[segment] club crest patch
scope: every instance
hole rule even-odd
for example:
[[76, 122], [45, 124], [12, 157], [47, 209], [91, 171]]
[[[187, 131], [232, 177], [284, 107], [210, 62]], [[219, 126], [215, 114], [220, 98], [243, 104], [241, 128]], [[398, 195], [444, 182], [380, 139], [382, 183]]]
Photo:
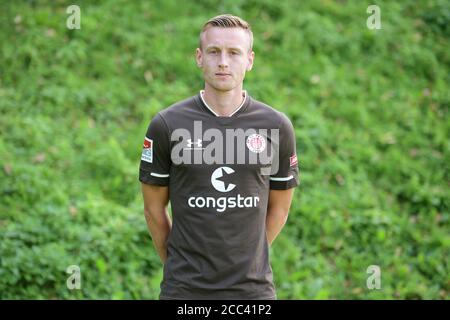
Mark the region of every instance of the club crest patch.
[[146, 137], [145, 136], [145, 140], [144, 140], [142, 153], [141, 160], [150, 163], [152, 163], [153, 157], [153, 140]]
[[258, 134], [251, 134], [247, 139], [246, 144], [250, 151], [257, 153], [260, 153], [265, 150], [266, 146], [266, 141], [264, 137], [262, 135]]

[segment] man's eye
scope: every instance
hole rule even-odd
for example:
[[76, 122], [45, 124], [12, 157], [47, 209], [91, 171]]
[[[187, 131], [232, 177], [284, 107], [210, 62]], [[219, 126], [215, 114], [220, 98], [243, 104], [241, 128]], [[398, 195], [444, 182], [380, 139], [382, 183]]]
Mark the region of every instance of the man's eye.
[[232, 51], [231, 54], [233, 55], [237, 55], [240, 53], [236, 51]]
[[215, 50], [211, 50], [210, 52], [211, 54], [215, 54], [218, 52]]

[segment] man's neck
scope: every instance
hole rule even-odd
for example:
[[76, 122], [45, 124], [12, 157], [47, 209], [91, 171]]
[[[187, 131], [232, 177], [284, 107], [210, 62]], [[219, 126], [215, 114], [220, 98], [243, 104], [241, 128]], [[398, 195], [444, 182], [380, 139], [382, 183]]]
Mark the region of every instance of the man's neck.
[[219, 91], [206, 85], [204, 91], [203, 98], [207, 104], [214, 112], [220, 116], [228, 116], [234, 112], [242, 103], [244, 98], [243, 93], [242, 86], [229, 91]]

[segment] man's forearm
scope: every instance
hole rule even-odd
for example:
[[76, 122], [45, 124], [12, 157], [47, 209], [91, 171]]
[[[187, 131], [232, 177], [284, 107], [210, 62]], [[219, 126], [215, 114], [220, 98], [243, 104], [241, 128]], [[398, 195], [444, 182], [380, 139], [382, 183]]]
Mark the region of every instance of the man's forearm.
[[267, 213], [266, 222], [266, 234], [269, 245], [269, 247], [278, 235], [284, 226], [287, 220], [288, 216], [288, 212], [282, 211], [269, 210]]
[[153, 212], [145, 211], [145, 216], [147, 223], [148, 229], [151, 235], [153, 243], [159, 255], [162, 262], [165, 263], [167, 258], [167, 242], [172, 226], [172, 222], [169, 215], [167, 210], [164, 210], [164, 212]]

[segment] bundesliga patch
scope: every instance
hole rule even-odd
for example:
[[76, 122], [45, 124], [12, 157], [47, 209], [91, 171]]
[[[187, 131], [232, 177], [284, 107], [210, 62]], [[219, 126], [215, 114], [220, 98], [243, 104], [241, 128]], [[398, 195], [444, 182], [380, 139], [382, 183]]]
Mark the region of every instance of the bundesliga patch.
[[290, 157], [290, 165], [291, 167], [297, 165], [298, 161], [297, 160], [297, 155], [294, 155]]
[[266, 146], [266, 141], [264, 137], [262, 135], [258, 134], [251, 134], [247, 139], [246, 144], [250, 151], [257, 153], [260, 153], [265, 150]]
[[153, 152], [153, 140], [146, 137], [145, 137], [141, 159], [141, 160], [149, 163], [153, 163], [152, 162], [153, 156], [152, 158]]

